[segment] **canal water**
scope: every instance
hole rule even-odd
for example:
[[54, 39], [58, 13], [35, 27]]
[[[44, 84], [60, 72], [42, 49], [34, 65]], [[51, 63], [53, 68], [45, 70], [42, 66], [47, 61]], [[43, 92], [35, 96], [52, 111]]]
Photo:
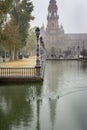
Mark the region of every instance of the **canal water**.
[[69, 61], [47, 61], [45, 71], [44, 83], [33, 83], [17, 84], [19, 83], [14, 84], [0, 85], [0, 130], [87, 130], [87, 62]]

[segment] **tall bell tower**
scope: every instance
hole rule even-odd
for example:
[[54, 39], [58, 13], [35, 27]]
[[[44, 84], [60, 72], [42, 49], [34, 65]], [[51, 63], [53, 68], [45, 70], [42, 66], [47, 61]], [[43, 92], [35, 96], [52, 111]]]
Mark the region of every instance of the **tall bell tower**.
[[46, 29], [47, 33], [57, 33], [59, 28], [58, 22], [59, 18], [58, 13], [57, 15], [58, 8], [56, 4], [56, 1], [54, 0], [50, 0], [48, 8], [48, 12], [47, 21], [47, 28]]
[[64, 34], [63, 26], [60, 26], [59, 23], [59, 17], [57, 11], [58, 13], [58, 9], [57, 5], [56, 0], [50, 0], [49, 3], [48, 8], [47, 23], [46, 32], [45, 30], [44, 37], [46, 45], [47, 55], [52, 56], [52, 55], [56, 55], [57, 57], [59, 50], [61, 50], [61, 49], [64, 45], [63, 46]]

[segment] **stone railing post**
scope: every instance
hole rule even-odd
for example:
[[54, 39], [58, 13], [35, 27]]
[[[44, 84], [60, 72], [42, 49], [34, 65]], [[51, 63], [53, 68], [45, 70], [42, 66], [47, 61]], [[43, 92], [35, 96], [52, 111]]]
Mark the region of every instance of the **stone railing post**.
[[36, 70], [36, 76], [40, 78], [41, 76], [41, 66], [35, 66]]

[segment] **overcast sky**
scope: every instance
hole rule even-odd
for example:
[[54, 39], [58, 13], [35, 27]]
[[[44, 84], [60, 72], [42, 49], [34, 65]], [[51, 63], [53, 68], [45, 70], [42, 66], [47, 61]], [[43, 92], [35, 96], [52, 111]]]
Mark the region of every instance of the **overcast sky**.
[[[59, 20], [59, 24], [63, 23], [62, 24], [64, 28], [65, 32], [70, 33], [87, 33], [87, 0], [56, 0], [57, 2], [58, 10]], [[42, 24], [44, 24], [46, 28], [47, 23], [47, 19], [48, 9], [49, 1], [51, 0], [30, 0], [32, 1], [34, 6], [34, 10], [32, 14], [35, 16], [35, 20], [32, 22], [31, 23], [32, 27], [37, 26], [41, 27]]]

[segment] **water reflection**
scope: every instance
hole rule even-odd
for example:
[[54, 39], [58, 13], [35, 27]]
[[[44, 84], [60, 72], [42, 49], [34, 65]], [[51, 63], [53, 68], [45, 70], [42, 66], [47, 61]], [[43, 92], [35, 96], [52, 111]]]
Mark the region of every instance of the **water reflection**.
[[40, 130], [40, 107], [41, 101], [39, 100], [37, 100], [37, 123], [36, 130]]
[[61, 61], [60, 62], [54, 61], [48, 61], [47, 65], [46, 66], [45, 82], [44, 87], [44, 91], [45, 89], [44, 95], [49, 98], [50, 98], [50, 97], [54, 99], [55, 97], [55, 99], [59, 96], [59, 92], [58, 94], [60, 85], [62, 89], [63, 83], [63, 72], [64, 74], [63, 69], [63, 65]]
[[45, 78], [43, 83], [34, 83], [16, 84], [0, 85], [0, 130], [86, 130], [87, 128], [87, 107], [86, 103], [87, 95], [87, 69], [86, 63], [74, 61], [47, 61], [45, 73]]
[[30, 126], [32, 121], [33, 121], [34, 115], [34, 104], [30, 103], [28, 102], [30, 101], [26, 100], [27, 94], [29, 95], [27, 96], [31, 98], [31, 95], [32, 93], [28, 91], [31, 91], [30, 87], [31, 89], [32, 87], [34, 91], [35, 89], [36, 94], [35, 96], [39, 97], [41, 93], [42, 85], [40, 84], [31, 85], [33, 84], [28, 84], [26, 85], [19, 85], [21, 86], [14, 85], [6, 86], [8, 87], [4, 86], [0, 87], [0, 118], [3, 120], [0, 120], [0, 128], [3, 130], [10, 130], [12, 126], [13, 127], [13, 129], [15, 125], [18, 128], [20, 126], [26, 127], [27, 126], [29, 127]]
[[87, 71], [87, 61], [82, 61], [81, 64], [82, 69], [85, 71]]
[[48, 65], [47, 63], [47, 68], [50, 68], [46, 70], [48, 71], [46, 72], [47, 74], [46, 78], [49, 80], [47, 80], [48, 82], [47, 81], [49, 89], [51, 92], [56, 92], [56, 91], [58, 87], [58, 80], [60, 80], [63, 73], [63, 69], [62, 64], [63, 63], [59, 62], [59, 65], [57, 61], [50, 61]]
[[53, 100], [49, 100], [49, 104], [50, 114], [51, 128], [51, 130], [54, 130], [55, 123], [56, 117], [56, 112], [57, 100], [55, 99], [51, 99]]

